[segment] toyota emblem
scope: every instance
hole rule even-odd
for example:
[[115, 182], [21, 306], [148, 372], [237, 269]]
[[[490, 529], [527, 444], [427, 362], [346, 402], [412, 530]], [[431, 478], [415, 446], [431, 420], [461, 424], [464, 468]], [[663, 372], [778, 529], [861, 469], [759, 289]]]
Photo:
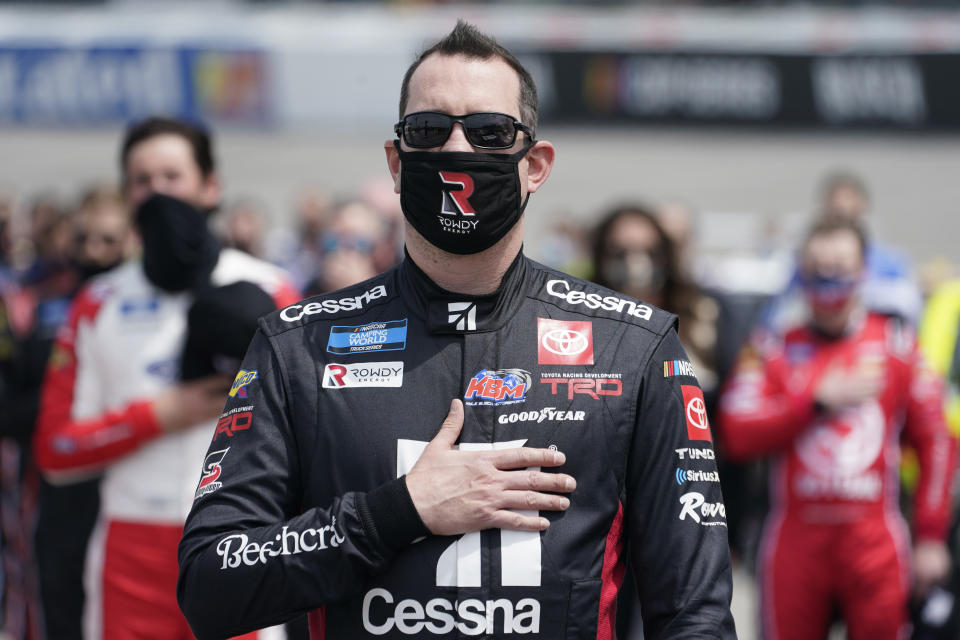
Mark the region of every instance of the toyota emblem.
[[542, 339], [542, 346], [553, 354], [564, 356], [573, 356], [584, 352], [589, 347], [589, 342], [586, 336], [581, 332], [568, 329], [554, 329], [545, 333]]
[[699, 429], [708, 429], [708, 422], [705, 404], [703, 399], [699, 397], [694, 397], [686, 404], [686, 417], [691, 425]]

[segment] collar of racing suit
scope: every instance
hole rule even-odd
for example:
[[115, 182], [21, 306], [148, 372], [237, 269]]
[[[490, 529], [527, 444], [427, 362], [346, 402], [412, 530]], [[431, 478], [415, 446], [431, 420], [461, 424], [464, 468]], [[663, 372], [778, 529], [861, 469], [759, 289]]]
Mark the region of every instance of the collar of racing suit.
[[519, 307], [523, 296], [523, 284], [527, 266], [522, 248], [506, 272], [497, 290], [489, 294], [474, 296], [447, 291], [436, 284], [417, 266], [407, 252], [399, 270], [399, 283], [403, 296], [426, 322], [430, 334], [463, 334], [495, 331], [502, 328]]

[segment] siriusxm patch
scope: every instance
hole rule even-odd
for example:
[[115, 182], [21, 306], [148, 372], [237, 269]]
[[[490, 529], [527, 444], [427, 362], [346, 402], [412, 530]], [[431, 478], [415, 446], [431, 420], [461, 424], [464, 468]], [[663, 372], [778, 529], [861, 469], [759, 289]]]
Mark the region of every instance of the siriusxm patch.
[[326, 351], [337, 354], [353, 354], [380, 351], [405, 350], [407, 330], [407, 318], [400, 320], [371, 322], [363, 325], [337, 326], [331, 327]]

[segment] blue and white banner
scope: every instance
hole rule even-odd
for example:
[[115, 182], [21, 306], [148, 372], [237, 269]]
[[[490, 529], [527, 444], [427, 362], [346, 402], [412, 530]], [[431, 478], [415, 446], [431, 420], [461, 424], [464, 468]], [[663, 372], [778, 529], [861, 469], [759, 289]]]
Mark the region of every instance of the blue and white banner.
[[254, 125], [265, 125], [272, 119], [266, 57], [262, 51], [245, 49], [187, 48], [147, 48], [135, 46], [88, 46], [84, 47], [0, 46], [0, 123], [42, 125], [82, 125], [123, 123], [150, 115], [166, 115], [188, 119]]

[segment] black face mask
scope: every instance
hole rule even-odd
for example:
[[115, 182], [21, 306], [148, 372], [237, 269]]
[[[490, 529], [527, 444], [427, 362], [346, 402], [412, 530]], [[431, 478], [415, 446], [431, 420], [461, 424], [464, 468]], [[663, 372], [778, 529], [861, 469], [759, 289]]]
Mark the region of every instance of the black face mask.
[[84, 282], [96, 276], [111, 270], [123, 261], [119, 260], [110, 264], [102, 264], [77, 260], [73, 264], [82, 282]]
[[170, 292], [176, 292], [206, 284], [218, 258], [220, 247], [216, 239], [208, 229], [206, 217], [187, 203], [161, 194], [155, 194], [143, 203], [137, 211], [136, 223], [142, 237], [144, 270], [149, 280], [158, 287]]
[[529, 199], [522, 201], [518, 165], [529, 149], [530, 145], [513, 154], [474, 152], [444, 152], [402, 151], [395, 140], [401, 163], [401, 207], [407, 221], [434, 246], [446, 252], [463, 255], [477, 253], [493, 246], [511, 230], [520, 218]]

